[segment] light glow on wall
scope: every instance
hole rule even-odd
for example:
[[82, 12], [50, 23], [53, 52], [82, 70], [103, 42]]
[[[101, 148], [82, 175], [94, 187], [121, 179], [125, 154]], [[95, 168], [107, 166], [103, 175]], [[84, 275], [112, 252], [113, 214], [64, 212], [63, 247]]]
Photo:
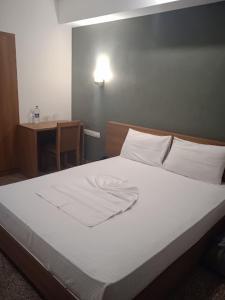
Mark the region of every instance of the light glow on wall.
[[115, 14], [111, 14], [103, 16], [102, 16], [91, 18], [75, 21], [76, 22], [71, 22], [73, 28], [74, 27], [85, 26], [90, 25], [103, 23], [108, 22], [116, 21], [121, 19], [119, 15]]
[[94, 79], [95, 83], [100, 84], [104, 84], [104, 82], [107, 82], [111, 80], [113, 76], [112, 73], [111, 69], [110, 60], [109, 58], [106, 54], [102, 54], [97, 57], [96, 66], [93, 76], [94, 76]]

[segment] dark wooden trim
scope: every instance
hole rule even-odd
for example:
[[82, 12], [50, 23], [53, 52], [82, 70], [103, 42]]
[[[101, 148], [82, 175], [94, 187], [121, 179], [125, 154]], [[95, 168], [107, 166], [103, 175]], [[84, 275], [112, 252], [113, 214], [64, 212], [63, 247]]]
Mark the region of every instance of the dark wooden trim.
[[0, 171], [10, 171], [18, 167], [18, 159], [16, 147], [16, 128], [19, 122], [19, 110], [18, 97], [17, 74], [16, 49], [15, 36], [14, 34], [4, 32], [0, 32], [0, 70], [1, 68], [0, 77], [0, 143]]
[[4, 171], [0, 171], [0, 178], [2, 176], [6, 176], [12, 174], [18, 173], [20, 170], [19, 168], [14, 168], [16, 169], [12, 169]]
[[13, 36], [15, 37], [15, 34], [13, 33], [11, 33], [0, 31], [0, 32], [1, 35], [10, 36], [8, 37]]
[[38, 146], [37, 135], [37, 131], [30, 130], [30, 129], [19, 125], [17, 128], [18, 147], [19, 167], [22, 174], [28, 178], [30, 178], [38, 176]]

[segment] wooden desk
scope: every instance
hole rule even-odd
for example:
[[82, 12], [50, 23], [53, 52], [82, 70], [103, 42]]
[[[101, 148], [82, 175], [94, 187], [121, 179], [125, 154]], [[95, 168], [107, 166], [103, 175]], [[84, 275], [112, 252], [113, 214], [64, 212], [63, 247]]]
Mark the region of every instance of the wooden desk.
[[[19, 166], [21, 171], [26, 177], [30, 178], [35, 177], [39, 175], [38, 160], [38, 134], [41, 132], [56, 132], [57, 122], [65, 122], [63, 121], [59, 120], [57, 121], [41, 122], [36, 124], [30, 123], [22, 124], [18, 125], [18, 152], [19, 150], [18, 156]], [[83, 126], [81, 126], [81, 148], [80, 146], [81, 152], [81, 162], [83, 157]]]

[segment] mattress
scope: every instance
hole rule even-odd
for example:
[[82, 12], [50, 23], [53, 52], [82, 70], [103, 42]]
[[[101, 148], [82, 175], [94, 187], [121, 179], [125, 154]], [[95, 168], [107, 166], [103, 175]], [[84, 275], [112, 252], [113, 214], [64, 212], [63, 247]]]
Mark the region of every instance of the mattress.
[[[132, 299], [173, 262], [193, 245], [215, 224], [225, 215], [225, 185], [219, 186], [198, 181], [174, 174], [160, 168], [154, 167], [119, 157], [113, 158], [84, 165], [48, 175], [6, 186], [0, 187], [0, 224], [42, 264], [55, 277], [76, 296], [83, 300], [99, 300]], [[81, 224], [36, 195], [35, 193], [53, 184], [73, 182], [77, 179], [88, 175], [92, 176], [101, 175], [109, 175], [126, 179], [139, 188], [139, 200], [131, 209], [93, 228], [89, 228]]]

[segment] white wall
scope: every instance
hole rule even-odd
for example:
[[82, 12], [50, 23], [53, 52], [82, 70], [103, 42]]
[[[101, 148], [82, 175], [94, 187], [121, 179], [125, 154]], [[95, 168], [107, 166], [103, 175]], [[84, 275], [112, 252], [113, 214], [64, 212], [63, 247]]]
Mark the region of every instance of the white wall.
[[45, 120], [50, 119], [71, 119], [71, 51], [71, 28], [66, 25], [59, 25], [57, 19], [54, 0], [0, 0], [0, 31], [16, 33], [17, 65], [20, 115], [20, 121], [25, 122], [29, 121], [30, 111], [35, 105], [39, 105], [41, 112], [41, 119]]

